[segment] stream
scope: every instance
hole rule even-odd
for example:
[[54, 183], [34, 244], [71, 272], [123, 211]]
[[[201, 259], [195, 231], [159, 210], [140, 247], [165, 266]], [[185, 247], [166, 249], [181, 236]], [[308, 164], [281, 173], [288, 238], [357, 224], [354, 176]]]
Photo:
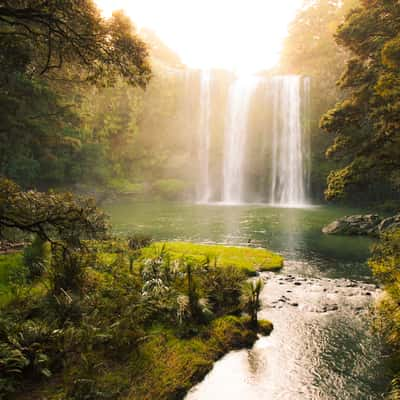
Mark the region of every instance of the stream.
[[280, 253], [285, 257], [285, 266], [280, 273], [261, 273], [265, 285], [261, 295], [262, 307], [259, 316], [273, 321], [274, 329], [270, 337], [261, 337], [251, 349], [231, 352], [217, 362], [204, 380], [190, 391], [185, 400], [243, 399], [250, 400], [374, 400], [383, 398], [388, 382], [383, 344], [372, 328], [373, 317], [372, 304], [381, 292], [372, 278], [366, 262], [372, 242], [368, 238], [326, 236], [321, 233], [322, 226], [340, 216], [354, 214], [361, 210], [321, 206], [293, 209], [277, 208], [261, 205], [226, 206], [216, 205], [196, 205], [185, 203], [137, 203], [130, 201], [121, 201], [107, 206], [115, 231], [119, 233], [139, 232], [149, 234], [158, 240], [187, 240], [208, 243], [218, 243], [264, 247]]

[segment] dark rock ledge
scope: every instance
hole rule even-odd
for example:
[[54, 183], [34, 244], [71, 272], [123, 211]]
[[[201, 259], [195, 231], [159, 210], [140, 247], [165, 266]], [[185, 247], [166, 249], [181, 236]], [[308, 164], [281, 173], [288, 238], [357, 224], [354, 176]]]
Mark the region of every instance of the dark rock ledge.
[[326, 234], [341, 235], [359, 235], [378, 236], [382, 234], [393, 230], [400, 229], [400, 214], [387, 218], [383, 218], [376, 214], [367, 214], [365, 215], [358, 215], [346, 216], [334, 221], [323, 228], [322, 232]]

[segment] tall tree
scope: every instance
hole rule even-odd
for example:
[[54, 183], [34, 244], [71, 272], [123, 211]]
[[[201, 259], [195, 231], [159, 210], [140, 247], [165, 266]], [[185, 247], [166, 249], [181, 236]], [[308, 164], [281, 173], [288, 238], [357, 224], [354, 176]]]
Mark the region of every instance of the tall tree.
[[82, 136], [80, 132], [82, 127], [81, 116], [77, 110], [87, 85], [112, 86], [123, 80], [132, 86], [146, 87], [151, 75], [147, 47], [137, 34], [130, 20], [121, 12], [117, 12], [109, 19], [104, 19], [92, 0], [0, 0], [0, 106], [2, 110], [0, 117], [0, 174], [16, 179], [25, 186], [33, 186], [39, 179], [47, 185], [66, 183], [75, 170], [71, 164], [80, 152]]
[[400, 38], [400, 3], [395, 0], [363, 0], [360, 7], [353, 10], [348, 14], [344, 23], [339, 27], [336, 37], [337, 43], [350, 52], [353, 56], [348, 62], [340, 81], [340, 87], [346, 95], [344, 99], [322, 117], [321, 125], [325, 130], [335, 135], [335, 142], [328, 150], [327, 154], [331, 157], [336, 157], [345, 163], [344, 167], [330, 173], [326, 195], [327, 199], [339, 199], [353, 193], [364, 192], [367, 187], [373, 188], [369, 194], [383, 192], [385, 196], [398, 194], [400, 179]]
[[[76, 65], [86, 73], [86, 78], [93, 81], [104, 80], [111, 83], [116, 75], [120, 75], [134, 85], [146, 86], [150, 75], [150, 69], [147, 60], [147, 48], [144, 42], [137, 36], [129, 19], [121, 12], [114, 13], [111, 19], [106, 20], [101, 17], [100, 12], [92, 0], [0, 0], [0, 42], [3, 48], [1, 62], [14, 69], [16, 61], [20, 68], [30, 75], [43, 75], [53, 70], [59, 70], [66, 65]], [[23, 59], [18, 62], [15, 51], [20, 55], [24, 55]]]
[[330, 170], [338, 166], [333, 160], [327, 160], [324, 154], [332, 139], [330, 136], [322, 134], [318, 124], [323, 113], [341, 99], [342, 95], [336, 84], [349, 57], [349, 51], [336, 43], [334, 35], [338, 27], [344, 20], [346, 13], [360, 3], [358, 0], [306, 0], [290, 26], [289, 31], [282, 50], [279, 72], [286, 74], [297, 74], [311, 77], [312, 102], [309, 117], [312, 152], [312, 162], [311, 175], [312, 189], [314, 197], [323, 197], [323, 192], [326, 186], [326, 180]]

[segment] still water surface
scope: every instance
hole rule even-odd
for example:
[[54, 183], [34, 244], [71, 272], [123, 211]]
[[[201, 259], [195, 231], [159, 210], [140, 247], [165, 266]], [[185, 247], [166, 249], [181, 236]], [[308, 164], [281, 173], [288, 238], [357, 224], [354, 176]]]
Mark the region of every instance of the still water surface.
[[385, 359], [381, 341], [371, 328], [373, 318], [370, 308], [374, 300], [380, 293], [373, 281], [366, 263], [371, 240], [365, 238], [326, 236], [321, 233], [321, 227], [337, 217], [357, 213], [357, 210], [322, 206], [294, 209], [277, 208], [261, 205], [226, 206], [218, 205], [199, 205], [175, 203], [143, 203], [120, 201], [107, 206], [115, 231], [126, 234], [136, 232], [149, 234], [158, 240], [179, 240], [265, 247], [282, 254], [286, 258], [285, 268], [278, 274], [263, 274], [266, 283], [263, 291], [261, 317], [270, 319], [275, 327], [271, 336], [258, 340], [252, 349], [232, 352], [216, 363], [209, 375], [187, 395], [187, 400], [241, 399], [256, 400], [373, 400], [382, 398], [387, 384], [384, 365]]

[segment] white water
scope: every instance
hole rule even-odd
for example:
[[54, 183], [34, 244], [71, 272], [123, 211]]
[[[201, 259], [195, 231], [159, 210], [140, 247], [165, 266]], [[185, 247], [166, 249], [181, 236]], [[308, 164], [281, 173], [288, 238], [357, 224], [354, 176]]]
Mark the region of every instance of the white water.
[[199, 127], [198, 131], [199, 143], [198, 155], [199, 169], [199, 173], [197, 193], [197, 202], [206, 203], [210, 201], [212, 192], [210, 175], [209, 162], [211, 135], [211, 72], [208, 70], [202, 70], [200, 79], [199, 112]]
[[244, 165], [248, 132], [248, 116], [252, 97], [257, 87], [259, 80], [254, 77], [239, 78], [233, 82], [229, 92], [227, 117], [225, 126], [224, 145], [223, 182], [222, 200], [224, 203], [235, 204], [242, 203], [244, 199]]
[[253, 76], [237, 78], [226, 85], [208, 69], [185, 75], [185, 129], [189, 132], [193, 131], [196, 140], [194, 149], [196, 176], [196, 189], [195, 200], [199, 203], [243, 204], [249, 202], [265, 202], [282, 207], [305, 207], [308, 202], [310, 175], [310, 144], [307, 113], [309, 109], [310, 87], [310, 79], [299, 76], [279, 76], [267, 79]]
[[308, 161], [309, 157], [309, 141], [302, 125], [302, 112], [305, 108], [302, 103], [302, 95], [305, 95], [305, 104], [308, 103], [309, 89], [309, 79], [304, 79], [304, 91], [302, 87], [303, 79], [299, 76], [281, 76], [272, 78], [271, 87], [273, 98], [272, 154], [271, 162], [272, 166], [270, 203], [291, 206], [307, 204], [307, 189], [309, 177]]

